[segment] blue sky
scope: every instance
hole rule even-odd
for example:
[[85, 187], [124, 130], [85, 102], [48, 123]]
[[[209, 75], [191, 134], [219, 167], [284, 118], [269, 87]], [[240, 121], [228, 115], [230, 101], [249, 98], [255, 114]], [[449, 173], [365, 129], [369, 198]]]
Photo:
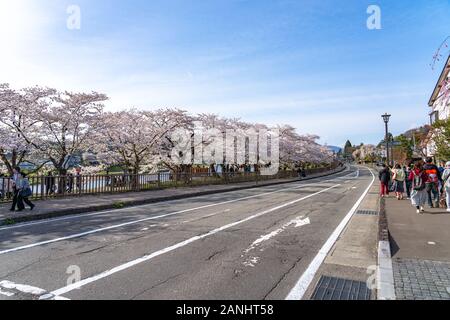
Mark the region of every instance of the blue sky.
[[[442, 68], [443, 61], [433, 71], [429, 65], [438, 46], [450, 33], [450, 2], [446, 0], [390, 1], [340, 0], [284, 0], [276, 1], [216, 0], [140, 1], [108, 0], [39, 0], [0, 0], [0, 35], [7, 43], [0, 52], [0, 82], [8, 82], [15, 87], [38, 84], [71, 90], [97, 90], [109, 95], [108, 109], [178, 107], [194, 112], [210, 112], [270, 124], [287, 123], [296, 127], [300, 133], [315, 133], [322, 137], [321, 142], [341, 146], [348, 138], [354, 143], [376, 143], [382, 138], [384, 129], [380, 115], [386, 111], [392, 114], [392, 131], [396, 134], [428, 122], [427, 103]], [[382, 30], [367, 30], [367, 6], [377, 4], [382, 12]], [[81, 30], [66, 29], [67, 6], [77, 4], [81, 10]]]

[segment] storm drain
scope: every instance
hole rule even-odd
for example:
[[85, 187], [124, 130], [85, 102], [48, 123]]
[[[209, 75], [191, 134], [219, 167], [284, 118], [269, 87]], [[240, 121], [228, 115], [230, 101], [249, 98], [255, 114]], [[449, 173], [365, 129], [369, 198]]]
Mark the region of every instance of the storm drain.
[[359, 210], [355, 213], [358, 215], [375, 215], [375, 216], [379, 215], [378, 211], [368, 210]]
[[371, 300], [371, 292], [368, 288], [365, 282], [356, 281], [339, 278], [330, 277], [322, 276], [315, 290], [311, 300]]

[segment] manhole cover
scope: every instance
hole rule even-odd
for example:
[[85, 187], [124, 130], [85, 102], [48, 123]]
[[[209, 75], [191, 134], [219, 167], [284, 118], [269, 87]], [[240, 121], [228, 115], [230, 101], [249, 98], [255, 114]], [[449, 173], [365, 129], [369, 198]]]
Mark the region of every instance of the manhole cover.
[[368, 210], [359, 210], [355, 213], [358, 215], [377, 215], [379, 214], [378, 211]]
[[315, 290], [311, 300], [370, 300], [371, 296], [371, 292], [368, 288], [365, 282], [356, 281], [339, 278], [330, 277], [322, 276]]

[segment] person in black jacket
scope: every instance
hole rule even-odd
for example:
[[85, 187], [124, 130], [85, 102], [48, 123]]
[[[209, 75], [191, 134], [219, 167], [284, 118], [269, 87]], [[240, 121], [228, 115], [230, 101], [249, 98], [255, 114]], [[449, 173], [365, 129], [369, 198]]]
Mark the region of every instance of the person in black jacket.
[[381, 184], [380, 193], [381, 197], [388, 196], [389, 194], [389, 183], [391, 179], [391, 174], [389, 168], [384, 164], [382, 165], [382, 169], [379, 173], [379, 179]]

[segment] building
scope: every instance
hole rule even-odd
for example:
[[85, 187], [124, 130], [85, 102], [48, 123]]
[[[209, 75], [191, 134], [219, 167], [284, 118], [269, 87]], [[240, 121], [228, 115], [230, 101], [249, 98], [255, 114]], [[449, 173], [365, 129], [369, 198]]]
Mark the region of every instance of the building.
[[[438, 120], [445, 120], [450, 118], [450, 54], [439, 78], [431, 97], [428, 105], [431, 109], [430, 115], [430, 124], [432, 125]], [[435, 146], [433, 142], [433, 136], [434, 134], [431, 130], [428, 135], [424, 144], [426, 156], [434, 156], [435, 152]]]

